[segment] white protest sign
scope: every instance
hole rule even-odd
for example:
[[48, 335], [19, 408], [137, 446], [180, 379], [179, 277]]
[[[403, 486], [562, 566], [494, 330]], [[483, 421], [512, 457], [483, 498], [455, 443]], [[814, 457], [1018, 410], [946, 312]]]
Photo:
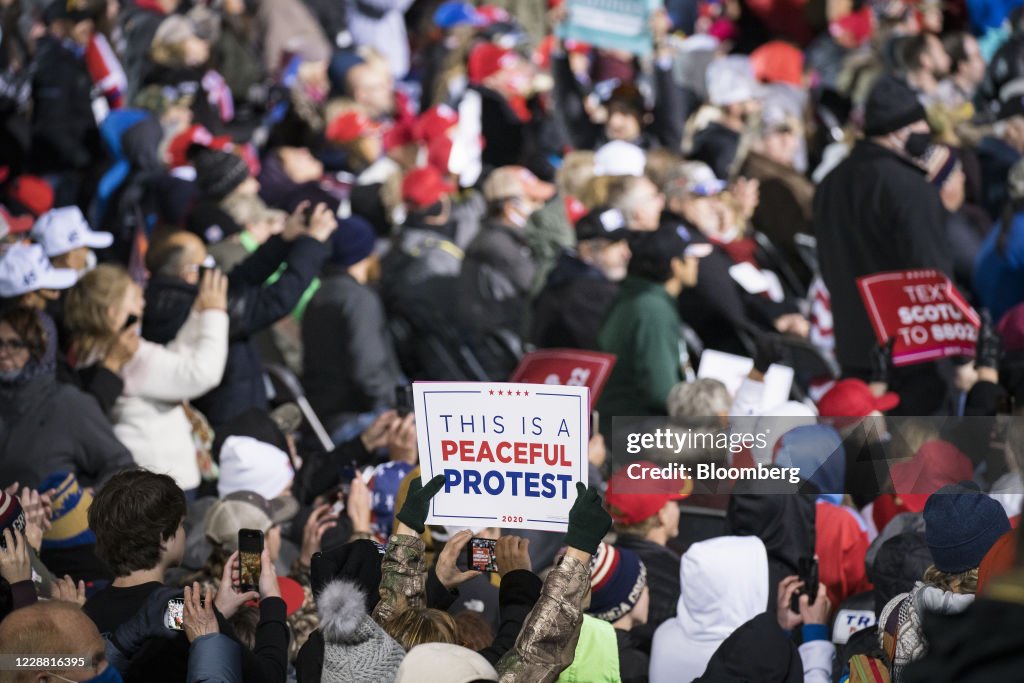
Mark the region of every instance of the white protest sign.
[[421, 472], [424, 485], [436, 475], [445, 475], [445, 485], [432, 500], [426, 523], [447, 526], [520, 528], [553, 531], [566, 531], [569, 512], [576, 498], [576, 482], [588, 483], [589, 389], [584, 386], [559, 386], [539, 384], [455, 382], [415, 382], [413, 388]]
[[[731, 396], [735, 396], [743, 381], [753, 367], [752, 359], [711, 349], [707, 349], [702, 353], [697, 377], [717, 379], [723, 383]], [[765, 375], [763, 399], [759, 410], [767, 410], [779, 405], [788, 400], [794, 379], [794, 370], [787, 366], [772, 363]]]

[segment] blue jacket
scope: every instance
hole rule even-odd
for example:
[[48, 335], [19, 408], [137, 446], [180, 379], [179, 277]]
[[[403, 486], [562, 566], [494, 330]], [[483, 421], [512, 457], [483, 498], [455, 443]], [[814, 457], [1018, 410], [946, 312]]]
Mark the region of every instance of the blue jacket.
[[985, 239], [978, 254], [973, 275], [973, 285], [981, 304], [989, 310], [994, 321], [998, 321], [1010, 308], [1024, 301], [1024, 213], [1018, 213], [1014, 217], [1002, 251], [998, 247], [999, 236], [1002, 231], [1002, 223], [998, 221]]
[[212, 633], [200, 637], [192, 642], [189, 654], [187, 683], [241, 683], [241, 654], [240, 645], [229, 637], [220, 633]]

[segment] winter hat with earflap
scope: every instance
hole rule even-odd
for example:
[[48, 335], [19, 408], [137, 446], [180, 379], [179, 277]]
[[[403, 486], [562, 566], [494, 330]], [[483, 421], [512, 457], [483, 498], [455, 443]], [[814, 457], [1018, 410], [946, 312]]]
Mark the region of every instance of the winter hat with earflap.
[[400, 645], [367, 615], [365, 595], [355, 584], [339, 579], [326, 586], [317, 597], [317, 607], [320, 618], [320, 628], [324, 642], [324, 650], [321, 682], [326, 683], [393, 683], [406, 652]]

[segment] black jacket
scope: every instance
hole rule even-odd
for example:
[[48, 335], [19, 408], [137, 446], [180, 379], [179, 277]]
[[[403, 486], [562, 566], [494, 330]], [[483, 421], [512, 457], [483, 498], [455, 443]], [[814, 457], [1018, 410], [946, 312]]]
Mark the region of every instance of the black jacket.
[[814, 557], [816, 540], [815, 522], [816, 518], [815, 497], [810, 495], [775, 493], [752, 493], [756, 490], [765, 491], [764, 485], [742, 479], [737, 484], [730, 499], [727, 515], [727, 534], [743, 536], [756, 536], [764, 542], [768, 557], [769, 575], [769, 598], [767, 608], [774, 612], [779, 582], [785, 577], [798, 574], [801, 561]]
[[712, 656], [704, 673], [695, 683], [746, 683], [751, 682], [796, 683], [804, 680], [802, 662], [797, 648], [777, 624], [774, 608], [755, 617], [738, 628], [722, 643]]
[[535, 300], [532, 339], [538, 348], [569, 348], [596, 349], [598, 332], [619, 288], [617, 283], [607, 280], [597, 268], [585, 263], [572, 253], [564, 252], [549, 275], [545, 287]]
[[646, 629], [635, 629], [628, 631], [617, 628], [613, 629], [617, 640], [620, 677], [622, 683], [646, 683], [649, 679], [649, 670], [651, 642], [649, 636], [643, 634], [647, 633]]
[[32, 147], [32, 158], [35, 162], [34, 169], [38, 172], [64, 172], [70, 169], [83, 169], [97, 162], [102, 154], [99, 135], [92, 109], [91, 89], [92, 81], [83, 59], [67, 48], [60, 40], [49, 34], [40, 39], [33, 72]]
[[310, 301], [303, 318], [304, 370], [303, 382], [312, 406], [321, 418], [329, 422], [340, 415], [362, 413], [393, 404], [395, 385], [399, 383], [400, 373], [387, 327], [387, 321], [381, 300], [374, 290], [359, 283], [345, 271], [333, 265], [328, 265], [319, 290]]
[[[290, 244], [275, 236], [229, 273], [229, 355], [221, 384], [192, 403], [217, 427], [249, 408], [266, 409], [267, 401], [262, 372], [262, 363], [253, 340], [254, 335], [272, 325], [292, 310], [313, 278], [317, 276], [328, 252], [327, 247], [311, 237], [302, 236]], [[198, 289], [180, 280], [156, 277], [146, 289], [146, 310], [143, 320], [143, 337], [156, 343], [165, 344], [172, 340], [187, 318]], [[282, 264], [286, 266], [273, 284], [263, 286]]]
[[647, 627], [651, 632], [664, 621], [675, 616], [680, 595], [680, 573], [681, 557], [668, 548], [636, 536], [620, 535], [616, 543], [617, 547], [631, 550], [640, 558], [647, 570], [647, 584], [650, 591], [650, 600]]
[[856, 144], [849, 157], [833, 170], [818, 187], [814, 200], [814, 220], [822, 276], [831, 295], [837, 359], [845, 372], [868, 369], [876, 340], [857, 287], [856, 278], [883, 271], [923, 268], [933, 268], [952, 274], [952, 261], [945, 229], [945, 216], [937, 190], [925, 181], [923, 171], [903, 156], [869, 141], [861, 140]]

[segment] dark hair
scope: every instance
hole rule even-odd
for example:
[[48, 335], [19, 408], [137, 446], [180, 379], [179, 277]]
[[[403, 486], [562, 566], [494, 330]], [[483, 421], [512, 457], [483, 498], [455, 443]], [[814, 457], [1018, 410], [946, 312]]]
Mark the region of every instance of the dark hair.
[[26, 345], [31, 357], [38, 362], [45, 356], [47, 345], [47, 339], [46, 330], [41, 320], [38, 312], [32, 309], [18, 306], [4, 311], [0, 314], [0, 322], [5, 322], [10, 326]]
[[256, 632], [258, 624], [260, 620], [260, 613], [258, 607], [244, 605], [228, 620], [234, 630], [236, 637], [242, 645], [251, 650], [256, 648]]
[[660, 284], [668, 281], [673, 277], [672, 261], [676, 258], [680, 258], [687, 244], [673, 232], [664, 230], [649, 232], [632, 232], [629, 236], [629, 243], [632, 253], [628, 267], [628, 274]]
[[962, 64], [968, 61], [968, 58], [965, 45], [967, 40], [970, 36], [967, 32], [961, 31], [955, 31], [943, 35], [941, 39], [943, 47], [950, 59], [950, 74], [956, 74]]
[[170, 476], [139, 469], [117, 473], [107, 482], [96, 496], [88, 512], [89, 527], [96, 535], [96, 553], [111, 569], [118, 578], [135, 571], [155, 568], [160, 560], [161, 542], [174, 537], [186, 513], [186, 501], [184, 493]]
[[187, 253], [184, 245], [175, 243], [166, 238], [151, 246], [146, 256], [146, 267], [153, 276], [177, 277], [180, 273]]
[[904, 38], [899, 47], [899, 57], [901, 64], [905, 69], [912, 70], [920, 68], [922, 64], [922, 59], [927, 52], [929, 47], [929, 40], [930, 34], [923, 33]]

